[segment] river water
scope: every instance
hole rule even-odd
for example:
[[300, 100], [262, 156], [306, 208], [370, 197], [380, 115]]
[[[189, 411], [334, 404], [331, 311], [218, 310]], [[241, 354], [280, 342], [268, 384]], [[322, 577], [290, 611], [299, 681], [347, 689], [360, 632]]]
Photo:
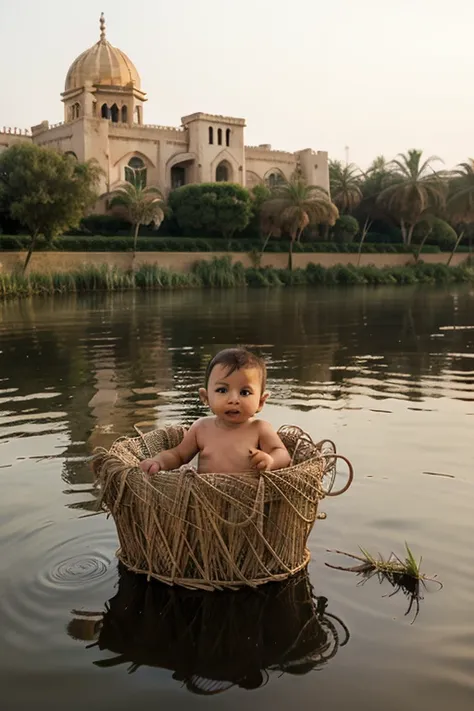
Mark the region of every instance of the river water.
[[[474, 707], [474, 434], [474, 292], [471, 287], [204, 291], [143, 294], [98, 294], [17, 301], [0, 304], [0, 707], [8, 711], [38, 708], [98, 711], [128, 709], [139, 704], [184, 710], [210, 706], [221, 709], [253, 708], [345, 709], [355, 705], [370, 710], [418, 709], [463, 711]], [[113, 521], [98, 513], [87, 457], [96, 445], [107, 446], [118, 436], [166, 422], [191, 422], [203, 412], [196, 396], [207, 358], [219, 348], [238, 343], [260, 346], [268, 359], [270, 397], [263, 414], [273, 425], [298, 424], [316, 439], [331, 438], [355, 466], [356, 479], [346, 495], [322, 502], [327, 519], [317, 522], [311, 535], [309, 575], [285, 587], [268, 586], [259, 593], [196, 594], [164, 589], [119, 570], [114, 555], [117, 543]], [[427, 582], [418, 602], [389, 583], [326, 567], [352, 563], [327, 549], [404, 554], [405, 541], [422, 561], [422, 571], [443, 583]]]

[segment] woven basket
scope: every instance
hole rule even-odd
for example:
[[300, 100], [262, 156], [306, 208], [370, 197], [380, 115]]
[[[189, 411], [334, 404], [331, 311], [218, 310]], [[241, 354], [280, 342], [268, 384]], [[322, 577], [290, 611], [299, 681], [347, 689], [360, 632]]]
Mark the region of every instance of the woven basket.
[[[101, 489], [101, 506], [114, 517], [120, 545], [117, 557], [131, 571], [142, 573], [166, 583], [208, 590], [248, 586], [255, 587], [267, 582], [284, 580], [306, 567], [310, 557], [306, 542], [317, 516], [318, 503], [326, 494], [335, 495], [324, 483], [333, 476], [337, 454], [329, 441], [316, 444], [300, 428], [288, 426], [280, 428], [279, 433], [292, 458], [290, 466], [282, 470], [236, 474], [199, 474], [193, 466], [186, 465], [175, 471], [163, 471], [150, 476], [143, 473], [139, 466], [140, 460], [176, 446], [184, 437], [185, 427], [167, 426], [135, 438], [117, 440], [109, 451], [98, 450], [93, 467]], [[352, 479], [352, 469], [348, 462], [350, 475], [345, 490]]]

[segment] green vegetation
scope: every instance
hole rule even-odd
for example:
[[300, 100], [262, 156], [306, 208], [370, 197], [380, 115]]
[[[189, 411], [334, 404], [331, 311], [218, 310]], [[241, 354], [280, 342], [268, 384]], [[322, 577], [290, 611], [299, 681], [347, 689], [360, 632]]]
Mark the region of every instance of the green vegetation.
[[474, 282], [474, 267], [467, 265], [451, 267], [441, 264], [425, 264], [421, 262], [413, 266], [378, 269], [372, 266], [360, 267], [337, 265], [328, 269], [316, 264], [310, 264], [304, 269], [244, 268], [240, 262], [232, 264], [229, 256], [195, 263], [189, 273], [177, 272], [155, 265], [143, 265], [135, 271], [106, 267], [86, 267], [66, 273], [38, 274], [33, 272], [5, 274], [0, 271], [0, 299], [36, 295], [48, 295], [75, 292], [85, 292], [97, 290], [122, 291], [135, 289], [150, 290], [205, 287], [231, 288], [240, 287], [327, 286], [344, 285], [349, 286], [382, 285], [448, 284], [458, 282]]
[[282, 180], [273, 190], [271, 196], [262, 204], [262, 210], [268, 221], [273, 218], [276, 227], [290, 236], [288, 267], [292, 271], [292, 256], [295, 243], [299, 243], [304, 229], [311, 225], [318, 225], [322, 223], [333, 226], [339, 214], [337, 208], [330, 200], [326, 191], [319, 187], [307, 184], [304, 179], [295, 174], [290, 180]]
[[[228, 252], [248, 252], [255, 251], [261, 254], [264, 247], [266, 252], [279, 253], [288, 251], [287, 241], [277, 239], [266, 242], [256, 239], [236, 238], [229, 241], [221, 238], [152, 236], [148, 237], [138, 237], [136, 244], [136, 252]], [[36, 251], [72, 251], [95, 252], [112, 252], [133, 251], [134, 247], [133, 237], [127, 236], [75, 236], [67, 235], [51, 243], [39, 237], [36, 244]], [[311, 240], [303, 240], [294, 244], [293, 253], [356, 253], [360, 251], [364, 253], [400, 253], [413, 254], [413, 248], [409, 248], [402, 244], [377, 241], [380, 236], [376, 234], [369, 234], [365, 243], [361, 245], [357, 242], [334, 241], [322, 242]], [[28, 248], [29, 237], [22, 235], [0, 235], [0, 251], [17, 251]], [[451, 251], [453, 242], [440, 245], [430, 244], [428, 239], [421, 250], [426, 253], [439, 253], [442, 247]], [[468, 251], [468, 246], [459, 248], [459, 251]]]
[[251, 252], [257, 269], [264, 251], [289, 252], [289, 269], [296, 251], [358, 252], [359, 256], [365, 252], [413, 252], [417, 257], [429, 250], [449, 251], [448, 265], [457, 250], [470, 251], [474, 228], [474, 163], [469, 160], [453, 171], [436, 170], [436, 157], [426, 159], [420, 150], [410, 150], [390, 161], [379, 155], [365, 172], [353, 165], [331, 160], [329, 167], [330, 195], [322, 188], [305, 183], [298, 165], [290, 179], [283, 178], [272, 186], [261, 183], [248, 190], [240, 185], [224, 183], [186, 185], [171, 192], [166, 206], [158, 187], [144, 187], [143, 176], [128, 169], [128, 181], [108, 195], [110, 215], [87, 214], [96, 202], [100, 172], [95, 163], [82, 164], [53, 150], [25, 143], [16, 145], [3, 152], [0, 158], [0, 249], [12, 249], [15, 245], [28, 250], [25, 267], [34, 249], [62, 249], [100, 251], [237, 251]]
[[169, 195], [169, 205], [175, 220], [183, 233], [191, 236], [199, 232], [205, 232], [209, 234], [221, 234], [227, 239], [231, 239], [234, 233], [244, 230], [248, 225], [252, 215], [252, 207], [249, 191], [238, 185], [230, 183], [221, 182], [186, 185], [175, 190]]
[[366, 549], [360, 548], [361, 555], [356, 555], [337, 550], [329, 551], [336, 554], [343, 555], [359, 562], [355, 566], [338, 566], [328, 563], [324, 564], [330, 568], [347, 572], [352, 572], [361, 577], [362, 584], [375, 577], [379, 583], [388, 582], [394, 589], [390, 597], [401, 591], [408, 598], [409, 602], [405, 615], [409, 614], [414, 606], [415, 610], [414, 622], [419, 612], [419, 603], [423, 598], [421, 589], [426, 589], [426, 582], [433, 582], [440, 590], [444, 585], [434, 577], [427, 576], [421, 572], [422, 557], [417, 561], [407, 543], [405, 544], [406, 551], [404, 559], [392, 552], [388, 558], [384, 558], [380, 553], [377, 557], [371, 554]]
[[[134, 171], [130, 178], [129, 182], [117, 188], [106, 196], [110, 199], [109, 206], [110, 209], [118, 208], [123, 210], [126, 216], [133, 226], [133, 258], [137, 249], [137, 241], [139, 229], [141, 225], [147, 225], [153, 222], [159, 225], [163, 221], [164, 215], [164, 198], [158, 187], [145, 187], [143, 183], [143, 178], [140, 172]], [[133, 171], [130, 167], [128, 170]]]
[[101, 173], [97, 164], [93, 162], [81, 163], [69, 156], [28, 143], [18, 143], [5, 150], [0, 156], [0, 210], [7, 213], [10, 218], [19, 222], [27, 231], [30, 237], [24, 269], [27, 267], [39, 236], [42, 235], [46, 241], [51, 242], [69, 228], [79, 224], [86, 211], [94, 206], [98, 197], [97, 190]]

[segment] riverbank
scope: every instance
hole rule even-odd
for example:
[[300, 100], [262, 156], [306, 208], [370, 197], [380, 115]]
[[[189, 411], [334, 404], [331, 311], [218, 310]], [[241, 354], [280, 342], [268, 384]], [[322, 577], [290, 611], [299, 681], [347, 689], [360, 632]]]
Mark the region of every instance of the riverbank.
[[339, 264], [326, 268], [319, 264], [310, 263], [304, 268], [296, 268], [291, 272], [287, 269], [245, 267], [241, 262], [233, 263], [228, 256], [209, 260], [196, 261], [188, 272], [171, 270], [157, 264], [137, 266], [135, 271], [105, 265], [80, 267], [67, 272], [38, 273], [33, 271], [26, 274], [0, 272], [0, 299], [79, 292], [102, 291], [150, 290], [196, 288], [271, 287], [312, 286], [338, 286], [440, 284], [474, 282], [474, 267], [466, 263], [456, 266], [421, 262], [415, 265], [398, 266], [378, 268], [373, 265], [359, 266]]

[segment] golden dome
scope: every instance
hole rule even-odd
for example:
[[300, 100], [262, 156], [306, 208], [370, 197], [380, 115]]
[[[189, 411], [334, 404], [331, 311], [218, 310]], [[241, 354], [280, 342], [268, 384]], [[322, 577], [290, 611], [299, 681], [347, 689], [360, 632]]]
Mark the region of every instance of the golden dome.
[[101, 35], [98, 42], [75, 59], [67, 74], [65, 85], [65, 92], [83, 87], [88, 80], [94, 85], [110, 86], [123, 88], [128, 87], [133, 83], [135, 88], [140, 89], [141, 84], [139, 75], [133, 63], [120, 49], [114, 47], [106, 40], [104, 15], [102, 14], [100, 20]]

